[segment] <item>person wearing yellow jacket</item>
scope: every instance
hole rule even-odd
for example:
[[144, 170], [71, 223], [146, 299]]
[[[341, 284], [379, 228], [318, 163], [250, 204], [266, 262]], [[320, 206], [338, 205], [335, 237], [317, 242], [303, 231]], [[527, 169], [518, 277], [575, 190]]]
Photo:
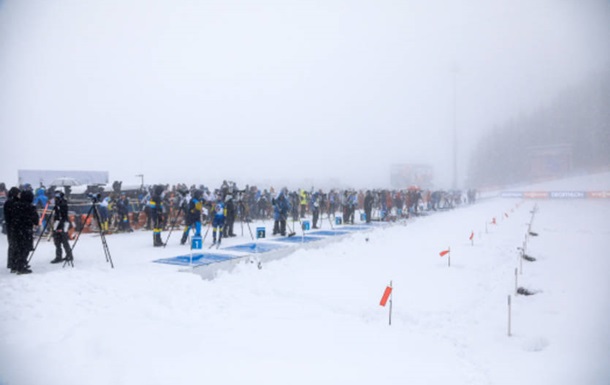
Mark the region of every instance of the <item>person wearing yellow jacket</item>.
[[301, 218], [305, 218], [305, 217], [307, 206], [308, 199], [307, 198], [307, 193], [305, 190], [301, 189], [300, 192], [300, 205], [301, 209], [300, 216]]

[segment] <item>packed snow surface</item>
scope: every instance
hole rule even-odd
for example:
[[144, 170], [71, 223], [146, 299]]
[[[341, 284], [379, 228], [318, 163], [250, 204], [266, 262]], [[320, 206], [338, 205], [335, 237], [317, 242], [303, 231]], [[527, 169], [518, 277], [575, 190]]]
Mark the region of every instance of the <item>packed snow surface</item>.
[[[153, 248], [150, 231], [106, 236], [115, 268], [106, 262], [100, 236], [83, 235], [75, 248], [75, 268], [49, 264], [55, 253], [52, 242], [42, 241], [32, 260], [33, 275], [19, 276], [0, 270], [0, 385], [241, 384], [453, 384], [610, 384], [610, 199], [534, 200], [494, 199], [354, 234], [322, 247], [302, 248], [282, 259], [258, 265], [245, 261], [229, 272], [220, 271], [214, 280], [205, 280], [181, 267], [155, 263], [151, 261], [185, 254], [189, 249], [179, 245], [179, 234], [175, 232], [166, 248]], [[393, 289], [390, 326], [390, 303], [380, 307], [381, 296], [391, 281]], [[247, 228], [242, 235], [225, 241], [226, 245], [250, 242]], [[518, 248], [524, 244], [535, 262], [522, 261]], [[587, 190], [581, 181], [575, 186], [567, 184], [552, 188]], [[515, 295], [516, 285], [536, 294], [531, 296]], [[595, 180], [608, 190], [610, 178], [607, 174]], [[533, 214], [532, 230], [539, 235], [526, 237]], [[511, 300], [511, 321], [509, 337], [508, 296]], [[0, 237], [0, 249], [6, 250], [6, 237]], [[442, 258], [438, 253], [449, 248], [450, 253]], [[330, 229], [327, 219], [321, 225]]]

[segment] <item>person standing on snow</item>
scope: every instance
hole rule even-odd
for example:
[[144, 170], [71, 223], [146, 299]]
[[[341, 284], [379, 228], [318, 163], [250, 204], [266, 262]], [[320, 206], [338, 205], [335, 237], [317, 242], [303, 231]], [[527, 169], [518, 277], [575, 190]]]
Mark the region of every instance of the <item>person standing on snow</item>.
[[300, 218], [303, 219], [305, 218], [307, 207], [307, 193], [304, 189], [300, 189], [299, 198], [300, 196]]
[[213, 211], [214, 215], [212, 225], [213, 230], [212, 234], [213, 238], [213, 245], [217, 243], [217, 235], [218, 237], [218, 244], [220, 245], [223, 235], [225, 220], [225, 205], [219, 197], [215, 205]]
[[371, 223], [372, 217], [372, 211], [374, 199], [372, 195], [370, 190], [367, 190], [364, 200], [364, 204], [365, 218], [366, 223]]
[[[68, 230], [71, 225], [68, 215], [68, 205], [63, 192], [59, 191], [55, 191], [55, 199], [53, 213], [54, 224], [53, 229], [53, 238], [56, 251], [55, 259], [52, 260], [51, 263], [58, 263], [64, 261], [72, 261], [73, 259], [72, 251], [68, 241]], [[62, 246], [66, 254], [65, 260], [62, 256]]]
[[[225, 199], [225, 215], [226, 213], [223, 235], [225, 237], [235, 237], [234, 230], [233, 232], [236, 215], [236, 209], [233, 197], [231, 194], [228, 194]], [[242, 221], [245, 213], [242, 212]]]
[[153, 225], [153, 246], [157, 247], [165, 245], [161, 239], [161, 237], [163, 210], [162, 195], [164, 188], [162, 185], [156, 185], [153, 189], [153, 194], [150, 201], [148, 205], [150, 210], [151, 217]]
[[109, 215], [109, 211], [108, 207], [111, 199], [108, 195], [108, 197], [106, 197], [99, 203], [98, 207], [98, 211], [100, 218], [100, 226], [102, 231], [107, 232], [108, 232], [109, 225], [108, 227]]
[[187, 208], [185, 212], [185, 226], [182, 237], [180, 243], [182, 246], [186, 243], [190, 229], [195, 229], [195, 236], [201, 236], [201, 215], [203, 206], [205, 202], [203, 198], [203, 194], [202, 190], [194, 190], [193, 197], [189, 200]]
[[287, 189], [283, 188], [280, 192], [278, 196], [272, 201], [274, 208], [274, 222], [273, 235], [279, 234], [285, 237], [286, 233], [286, 221], [288, 213], [291, 207], [290, 203], [287, 197]]
[[16, 187], [12, 187], [7, 194], [8, 199], [6, 200], [3, 208], [5, 225], [8, 243], [8, 251], [7, 268], [11, 270], [11, 272], [16, 272], [15, 264], [16, 254], [15, 227], [15, 219], [18, 201], [19, 201], [20, 190]]
[[44, 209], [47, 205], [48, 201], [48, 197], [46, 195], [46, 189], [42, 186], [36, 190], [36, 195], [33, 202], [37, 209]]
[[118, 227], [119, 231], [124, 232], [134, 232], [130, 225], [129, 216], [129, 200], [125, 192], [121, 192], [120, 198], [118, 200], [117, 205], [118, 223]]
[[13, 263], [13, 268], [17, 274], [28, 274], [32, 272], [28, 265], [28, 254], [33, 250], [34, 230], [34, 226], [38, 225], [39, 217], [36, 208], [33, 203], [34, 197], [32, 190], [26, 190], [21, 193], [19, 201], [15, 205], [15, 214], [13, 226], [14, 231], [15, 253], [15, 259]]
[[319, 216], [320, 212], [320, 203], [322, 195], [322, 194], [321, 190], [320, 192], [315, 192], [311, 197], [312, 220], [312, 229], [318, 229], [317, 223], [318, 223]]

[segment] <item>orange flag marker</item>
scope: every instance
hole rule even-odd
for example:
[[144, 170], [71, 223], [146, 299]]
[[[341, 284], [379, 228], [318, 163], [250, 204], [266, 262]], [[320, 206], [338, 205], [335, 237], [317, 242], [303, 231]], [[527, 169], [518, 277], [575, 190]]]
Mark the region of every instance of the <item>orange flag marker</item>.
[[447, 260], [448, 262], [448, 266], [450, 266], [451, 262], [450, 248], [446, 249], [448, 250], [444, 250], [439, 253], [440, 256], [442, 257], [446, 255], [448, 256]]
[[379, 305], [385, 307], [388, 300], [392, 292], [392, 288], [391, 286], [387, 286], [384, 292]]

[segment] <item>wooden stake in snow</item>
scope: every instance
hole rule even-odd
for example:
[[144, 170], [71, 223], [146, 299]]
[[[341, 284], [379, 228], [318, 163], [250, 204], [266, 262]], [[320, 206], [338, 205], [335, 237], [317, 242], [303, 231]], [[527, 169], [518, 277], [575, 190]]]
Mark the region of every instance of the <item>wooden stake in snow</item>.
[[515, 268], [515, 294], [517, 294], [518, 286], [518, 270], [519, 269]]

